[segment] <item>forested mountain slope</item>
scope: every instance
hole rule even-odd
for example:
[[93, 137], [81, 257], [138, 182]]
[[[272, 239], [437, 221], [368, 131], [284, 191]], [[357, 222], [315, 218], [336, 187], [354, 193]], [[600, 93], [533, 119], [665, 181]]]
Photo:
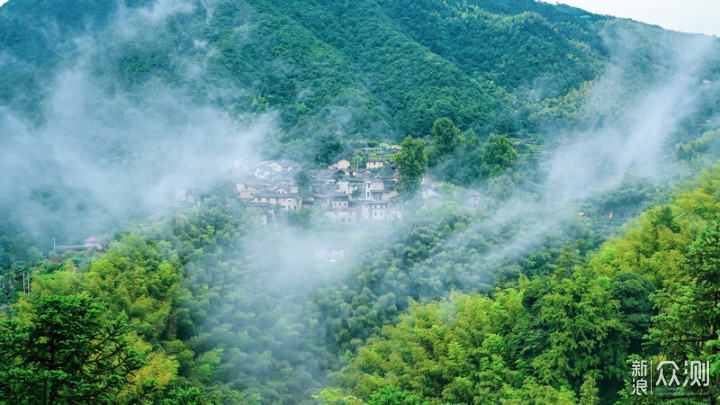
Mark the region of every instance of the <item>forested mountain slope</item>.
[[[45, 162], [22, 170], [31, 173], [32, 179], [9, 180], [3, 218], [15, 218], [2, 226], [7, 229], [50, 227], [59, 236], [78, 239], [82, 234], [100, 232], [92, 207], [104, 203], [103, 213], [117, 212], [67, 172], [100, 172], [141, 173], [127, 178], [177, 171], [178, 149], [172, 146], [222, 131], [219, 142], [234, 142], [226, 129], [254, 128], [254, 122], [265, 119], [261, 139], [243, 150], [259, 159], [285, 156], [311, 166], [328, 164], [354, 147], [369, 141], [397, 143], [409, 134], [415, 137], [430, 137], [433, 121], [448, 116], [471, 142], [462, 149], [472, 154], [490, 134], [511, 136], [519, 150], [537, 151], [537, 144], [559, 144], [559, 135], [577, 128], [593, 128], [613, 121], [647, 89], [681, 70], [671, 49], [688, 48], [689, 36], [635, 23], [596, 16], [575, 9], [532, 2], [485, 1], [481, 2], [412, 2], [356, 1], [321, 3], [301, 1], [274, 2], [256, 1], [140, 1], [100, 4], [82, 1], [60, 4], [48, 1], [14, 0], [0, 8], [0, 100], [3, 106], [2, 126], [8, 149], [21, 156], [20, 162]], [[19, 225], [23, 218], [49, 216], [26, 212], [12, 215], [13, 209], [29, 199], [39, 211], [59, 217], [82, 214], [94, 220], [76, 224], [79, 234], [65, 233], [58, 224]], [[476, 159], [465, 155], [440, 176], [465, 183], [474, 182]], [[686, 142], [706, 131], [717, 99], [702, 100], [706, 110], [687, 119], [693, 128], [681, 138]], [[125, 211], [136, 208], [149, 192], [142, 184], [123, 184], [133, 202], [125, 205]], [[693, 75], [714, 81], [720, 70], [717, 60]], [[83, 166], [69, 169], [64, 157], [81, 150]], [[36, 228], [23, 247], [16, 248], [17, 259], [40, 236]], [[34, 156], [43, 147], [53, 152], [53, 158]], [[7, 170], [18, 166], [7, 156]]]
[[385, 326], [379, 336], [371, 338], [336, 378], [338, 383], [364, 398], [382, 387], [392, 385], [405, 392], [405, 396], [437, 403], [497, 403], [535, 401], [551, 403], [642, 403], [647, 400], [664, 401], [683, 395], [694, 403], [711, 403], [719, 394], [717, 386], [683, 386], [681, 394], [664, 391], [662, 386], [649, 398], [640, 397], [630, 385], [630, 364], [626, 359], [653, 361], [707, 361], [717, 367], [717, 269], [716, 265], [719, 233], [718, 210], [720, 172], [716, 164], [695, 183], [677, 191], [669, 204], [656, 207], [630, 222], [624, 234], [585, 254], [575, 249], [566, 249], [553, 265], [543, 265], [539, 275], [497, 288], [490, 296], [455, 294], [448, 299], [424, 305], [411, 301], [410, 314], [401, 316], [399, 325]]
[[[437, 117], [447, 116], [463, 129], [504, 133], [526, 127], [514, 109], [519, 89], [539, 91], [540, 98], [562, 96], [602, 73], [615, 44], [604, 42], [601, 36], [611, 20], [571, 9], [532, 2], [397, 2], [378, 1], [317, 3], [309, 2], [217, 1], [197, 4], [177, 1], [157, 3], [127, 2], [121, 7], [79, 1], [61, 6], [46, 2], [39, 8], [31, 0], [15, 0], [0, 9], [3, 28], [0, 38], [6, 62], [2, 65], [2, 99], [26, 113], [42, 114], [39, 95], [17, 84], [20, 79], [42, 93], [53, 70], [76, 66], [78, 54], [91, 53], [91, 70], [110, 81], [109, 85], [132, 92], [158, 80], [173, 87], [184, 87], [192, 98], [239, 114], [252, 110], [277, 109], [281, 115], [282, 142], [334, 142], [355, 137], [400, 140], [408, 133], [423, 136]], [[654, 70], [657, 60], [644, 59], [644, 70]], [[658, 30], [645, 29], [649, 35], [670, 39]], [[129, 25], [138, 35], [126, 35]], [[227, 85], [236, 91], [221, 92]], [[90, 52], [82, 47], [90, 40]], [[192, 75], [191, 65], [201, 70]]]
[[[680, 33], [530, 0], [343, 0], [328, 2], [305, 0], [138, 0], [117, 2], [10, 0], [0, 8], [0, 210], [0, 403], [28, 402], [215, 403], [631, 403], [627, 359], [710, 360], [717, 380], [717, 314], [713, 313], [717, 228], [720, 143], [720, 44], [717, 39]], [[399, 192], [394, 220], [354, 227], [331, 221], [319, 203], [284, 211], [278, 204], [260, 221], [256, 205], [238, 197], [238, 167], [267, 159], [293, 159], [300, 169], [291, 186], [309, 181], [308, 173], [326, 172], [326, 183], [349, 177], [337, 164], [341, 157], [356, 166], [378, 156], [357, 152], [381, 146], [396, 153], [383, 157], [385, 181]], [[54, 245], [77, 245], [92, 234], [104, 236], [100, 251], [57, 253]], [[716, 388], [674, 392], [702, 403], [718, 396]], [[192, 205], [168, 203], [191, 190]]]
[[[705, 336], [713, 330], [713, 314], [707, 297], [687, 285], [708, 285], [693, 260], [709, 260], [701, 250], [699, 233], [717, 232], [718, 168], [714, 167], [697, 181], [678, 189], [669, 204], [651, 209], [630, 223], [624, 234], [594, 249], [592, 236], [579, 219], [577, 235], [565, 234], [512, 265], [521, 275], [505, 279], [487, 296], [482, 285], [472, 281], [477, 247], [460, 254], [438, 247], [452, 239], [453, 230], [469, 226], [478, 217], [448, 200], [438, 211], [428, 211], [387, 240], [366, 245], [364, 255], [347, 275], [337, 274], [338, 264], [312, 262], [312, 252], [293, 252], [289, 260], [301, 258], [308, 268], [289, 265], [284, 256], [268, 254], [270, 245], [290, 246], [286, 229], [264, 228], [260, 240], [250, 213], [232, 201], [229, 205], [207, 200], [205, 207], [152, 226], [116, 235], [107, 253], [89, 259], [82, 253], [60, 262], [26, 263], [36, 267], [33, 298], [60, 295], [87, 295], [109, 305], [103, 316], [106, 323], [118, 318], [129, 325], [131, 346], [147, 361], [121, 392], [121, 401], [177, 400], [176, 395], [200, 395], [208, 401], [230, 403], [303, 402], [333, 382], [351, 392], [342, 395], [326, 393], [320, 398], [367, 398], [390, 384], [431, 403], [496, 403], [531, 400], [569, 403], [590, 399], [607, 403], [617, 400], [630, 372], [624, 360], [631, 354], [656, 361], [666, 355], [715, 361], [712, 336], [699, 345], [685, 340], [690, 336]], [[21, 319], [31, 316], [31, 298], [23, 297], [12, 312]], [[21, 390], [22, 379], [10, 372], [0, 390]], [[687, 298], [703, 312], [676, 305]], [[328, 381], [324, 375], [345, 365], [341, 372]], [[564, 246], [556, 242], [577, 238]], [[144, 389], [143, 380], [156, 381]], [[509, 237], [501, 232], [496, 242]]]

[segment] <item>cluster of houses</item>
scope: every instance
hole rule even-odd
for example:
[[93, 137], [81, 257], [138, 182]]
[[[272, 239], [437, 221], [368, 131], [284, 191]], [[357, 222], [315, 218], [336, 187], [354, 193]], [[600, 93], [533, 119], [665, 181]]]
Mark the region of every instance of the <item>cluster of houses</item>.
[[[347, 224], [388, 222], [402, 217], [397, 191], [398, 175], [394, 164], [386, 157], [401, 150], [399, 146], [387, 148], [379, 147], [365, 148], [357, 151], [362, 160], [358, 159], [353, 164], [345, 158], [324, 169], [304, 170], [299, 163], [284, 159], [257, 162], [253, 163], [239, 159], [235, 161], [228, 180], [233, 184], [236, 198], [257, 212], [259, 223], [266, 224], [275, 220], [278, 213], [305, 209], [309, 209], [316, 215], [322, 215], [337, 223]], [[200, 206], [200, 201], [193, 188], [176, 188], [173, 205], [183, 207]], [[441, 201], [438, 191], [440, 183], [424, 180], [420, 195], [425, 202]]]
[[396, 188], [397, 182], [397, 174], [387, 159], [377, 158], [367, 160], [364, 168], [353, 167], [350, 161], [343, 159], [325, 169], [303, 171], [302, 184], [298, 184], [298, 175], [302, 170], [300, 164], [287, 160], [266, 161], [252, 164], [239, 160], [235, 162], [234, 179], [236, 197], [248, 206], [255, 209], [262, 224], [274, 220], [277, 212], [304, 209], [309, 209], [338, 223], [347, 224], [355, 224], [361, 221], [374, 222], [385, 222], [400, 217]]

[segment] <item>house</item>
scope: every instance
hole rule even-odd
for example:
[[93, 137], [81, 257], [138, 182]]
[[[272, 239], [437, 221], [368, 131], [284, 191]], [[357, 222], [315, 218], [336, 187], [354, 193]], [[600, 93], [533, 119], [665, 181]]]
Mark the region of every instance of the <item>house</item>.
[[266, 184], [258, 182], [246, 181], [242, 181], [235, 184], [235, 189], [237, 198], [242, 199], [249, 199], [253, 198], [253, 195], [257, 193], [266, 188]]
[[353, 224], [357, 223], [357, 210], [347, 207], [343, 207], [345, 208], [330, 209], [325, 212], [325, 216], [331, 219], [336, 222], [340, 223], [349, 224]]
[[350, 176], [352, 172], [351, 170], [344, 169], [342, 170], [338, 170], [333, 173], [332, 177], [335, 182], [340, 181], [343, 177], [348, 176]]
[[299, 170], [302, 166], [297, 162], [291, 160], [285, 159], [279, 159], [281, 160], [274, 161], [275, 165], [274, 168], [278, 168], [280, 169], [276, 171], [286, 172], [290, 172], [294, 170]]
[[258, 204], [266, 203], [273, 207], [277, 205], [281, 207], [284, 211], [291, 210], [296, 210], [302, 208], [302, 199], [298, 196], [294, 194], [282, 194], [263, 192], [261, 193], [256, 193], [253, 197], [252, 202]]
[[375, 200], [371, 201], [365, 201], [361, 202], [361, 211], [363, 220], [374, 221], [385, 221], [390, 220], [389, 201], [385, 200]]
[[291, 210], [297, 210], [302, 208], [302, 198], [295, 194], [287, 194], [278, 200], [278, 205], [280, 205], [284, 211]]
[[382, 194], [381, 200], [392, 200], [398, 197], [399, 193], [394, 189], [386, 189]]
[[364, 184], [364, 180], [354, 177], [346, 177], [337, 182], [338, 192], [348, 195], [351, 199], [357, 196], [361, 195]]
[[361, 200], [377, 200], [381, 199], [385, 191], [386, 191], [384, 183], [382, 180], [371, 180], [367, 179], [369, 180], [365, 180], [364, 185], [361, 196]]
[[347, 169], [350, 167], [351, 163], [351, 162], [346, 159], [342, 159], [335, 164], [330, 167], [333, 168], [341, 170]]
[[268, 168], [274, 172], [282, 172], [283, 170], [283, 166], [279, 163], [275, 161], [270, 161], [272, 162], [267, 163], [267, 168]]
[[387, 159], [369, 159], [366, 163], [366, 169], [377, 169], [382, 167], [389, 162]]
[[375, 154], [379, 155], [385, 152], [385, 148], [381, 147], [366, 147], [362, 149], [363, 153], [368, 154]]
[[53, 254], [61, 254], [67, 252], [95, 251], [102, 251], [102, 240], [100, 236], [92, 235], [84, 240], [82, 245], [55, 245], [55, 239], [53, 239]]
[[102, 240], [100, 236], [95, 235], [91, 235], [91, 236], [85, 239], [84, 242], [84, 246], [88, 248], [89, 249], [94, 249], [98, 251], [102, 251], [102, 243], [101, 245]]
[[338, 193], [329, 193], [331, 194], [319, 195], [315, 195], [315, 206], [322, 206], [325, 210], [324, 215], [336, 222], [341, 223], [353, 224], [357, 222], [357, 213], [355, 209], [349, 205], [349, 195]]
[[190, 187], [192, 188], [178, 187], [175, 188], [175, 195], [173, 200], [169, 205], [174, 207], [181, 208], [187, 208], [195, 206], [200, 207], [200, 199], [197, 197], [194, 186]]
[[370, 170], [363, 168], [356, 170], [350, 170], [348, 171], [349, 175], [353, 177], [364, 178], [372, 177], [374, 173]]
[[[315, 170], [310, 173], [311, 177], [314, 181], [315, 184], [334, 184], [340, 179], [336, 179], [338, 170], [327, 169], [322, 170]], [[345, 175], [344, 172], [340, 171], [339, 175], [341, 179]]]
[[273, 187], [273, 191], [278, 194], [299, 194], [299, 188], [296, 184], [288, 182], [277, 182]]
[[270, 167], [266, 165], [260, 165], [262, 166], [258, 166], [253, 169], [253, 176], [258, 179], [266, 179], [270, 177], [275, 171]]
[[281, 159], [279, 160], [265, 161], [258, 163], [257, 167], [263, 167], [268, 169], [275, 173], [288, 172], [300, 168], [300, 164], [296, 162], [285, 159]]
[[388, 207], [388, 213], [391, 221], [392, 220], [402, 220], [402, 212], [400, 206], [396, 204], [389, 204]]
[[315, 202], [314, 197], [310, 196], [308, 196], [302, 200], [302, 204], [301, 208], [304, 209], [309, 209], [313, 211], [315, 210]]
[[259, 179], [266, 179], [279, 174], [286, 174], [301, 167], [299, 163], [284, 159], [281, 160], [265, 161], [260, 162], [255, 165], [252, 171], [253, 175], [254, 176]]
[[385, 191], [385, 186], [383, 181], [379, 180], [372, 180], [370, 186], [370, 190], [371, 198], [374, 200], [378, 200], [382, 199], [382, 197]]
[[329, 194], [315, 195], [314, 198], [317, 205], [321, 206], [327, 210], [334, 209], [345, 208], [349, 208], [349, 199], [348, 195], [340, 193], [327, 193]]
[[422, 197], [424, 200], [439, 199], [440, 199], [440, 195], [436, 192], [430, 188], [423, 188], [421, 192]]

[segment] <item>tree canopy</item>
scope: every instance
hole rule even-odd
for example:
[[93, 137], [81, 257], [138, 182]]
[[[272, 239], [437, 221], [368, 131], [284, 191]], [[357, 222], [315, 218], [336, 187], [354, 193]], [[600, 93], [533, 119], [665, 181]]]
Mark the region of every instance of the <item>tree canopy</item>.
[[0, 325], [0, 396], [6, 400], [16, 398], [29, 403], [47, 404], [76, 402], [115, 403], [119, 393], [145, 363], [141, 354], [133, 348], [128, 336], [130, 329], [125, 319], [106, 320], [105, 315], [107, 307], [88, 297], [71, 295], [54, 295], [35, 300], [28, 324], [21, 324], [16, 321], [3, 321]]

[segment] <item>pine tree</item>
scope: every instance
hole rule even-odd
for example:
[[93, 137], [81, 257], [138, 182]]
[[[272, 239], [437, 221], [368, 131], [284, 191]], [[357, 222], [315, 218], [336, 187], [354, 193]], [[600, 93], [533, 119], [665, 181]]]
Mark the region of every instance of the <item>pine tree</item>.
[[50, 404], [55, 403], [113, 403], [116, 395], [134, 372], [142, 367], [144, 361], [138, 352], [130, 348], [130, 341], [124, 337], [128, 330], [124, 320], [107, 321], [102, 317], [107, 308], [90, 298], [81, 296], [61, 296], [57, 295], [39, 299], [34, 304], [30, 322], [22, 324], [16, 320], [2, 321], [0, 327], [0, 397], [22, 403]]

